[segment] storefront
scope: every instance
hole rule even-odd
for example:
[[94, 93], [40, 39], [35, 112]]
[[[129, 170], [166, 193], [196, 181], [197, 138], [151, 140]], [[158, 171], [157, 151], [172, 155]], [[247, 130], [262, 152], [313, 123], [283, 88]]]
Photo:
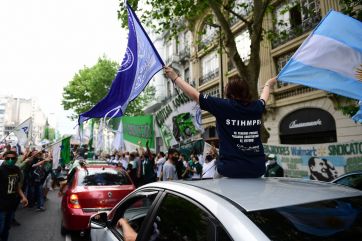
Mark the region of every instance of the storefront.
[[281, 121], [279, 126], [280, 140], [280, 144], [307, 144], [328, 143], [337, 142], [336, 125], [335, 120], [332, 115], [328, 112], [324, 110], [317, 108], [303, 108], [290, 113], [284, 117]]

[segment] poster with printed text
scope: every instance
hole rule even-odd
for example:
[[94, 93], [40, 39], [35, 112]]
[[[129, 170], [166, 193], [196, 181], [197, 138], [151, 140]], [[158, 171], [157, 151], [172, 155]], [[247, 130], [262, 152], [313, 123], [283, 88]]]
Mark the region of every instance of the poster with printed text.
[[357, 170], [362, 170], [362, 141], [356, 141], [352, 142], [306, 145], [264, 145], [265, 153], [268, 154], [275, 154], [277, 157], [277, 162], [283, 167], [285, 176], [324, 181], [330, 181], [343, 174]]

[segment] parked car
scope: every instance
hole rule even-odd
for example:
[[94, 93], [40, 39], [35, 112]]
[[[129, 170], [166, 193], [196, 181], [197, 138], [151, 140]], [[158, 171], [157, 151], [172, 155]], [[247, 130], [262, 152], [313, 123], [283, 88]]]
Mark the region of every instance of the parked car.
[[61, 233], [64, 235], [68, 231], [79, 231], [83, 232], [89, 230], [89, 219], [91, 215], [100, 211], [110, 210], [122, 199], [136, 189], [130, 178], [126, 172], [113, 166], [105, 165], [88, 165], [86, 166], [78, 166], [68, 174], [67, 186], [61, 201], [61, 214], [62, 218], [61, 227]]
[[361, 190], [362, 190], [362, 170], [360, 171], [355, 171], [344, 174], [340, 176], [332, 181], [330, 182], [335, 183], [347, 186]]
[[156, 182], [141, 187], [128, 196], [109, 212], [101, 212], [93, 216], [90, 221], [92, 241], [110, 241], [123, 240], [123, 232], [117, 225], [117, 221], [121, 218], [126, 218], [133, 228], [138, 234], [137, 241], [146, 240], [171, 240], [175, 241], [188, 240], [216, 240], [220, 241], [235, 240], [251, 241], [256, 240], [280, 240], [284, 241], [317, 240], [355, 240], [362, 235], [362, 192], [334, 184], [305, 180], [281, 178], [239, 179], [222, 178], [208, 180], [172, 182]]

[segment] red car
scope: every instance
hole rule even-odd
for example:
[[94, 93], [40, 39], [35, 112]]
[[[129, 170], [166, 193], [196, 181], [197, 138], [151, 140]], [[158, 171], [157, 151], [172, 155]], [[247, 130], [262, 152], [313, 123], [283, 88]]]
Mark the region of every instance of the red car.
[[99, 165], [97, 166], [75, 167], [68, 176], [67, 187], [62, 198], [61, 207], [62, 218], [61, 227], [61, 232], [64, 236], [69, 231], [77, 231], [84, 232], [89, 230], [88, 224], [90, 216], [100, 211], [110, 210], [122, 199], [134, 190], [135, 190], [135, 187], [127, 173], [125, 171], [113, 166], [103, 165]]

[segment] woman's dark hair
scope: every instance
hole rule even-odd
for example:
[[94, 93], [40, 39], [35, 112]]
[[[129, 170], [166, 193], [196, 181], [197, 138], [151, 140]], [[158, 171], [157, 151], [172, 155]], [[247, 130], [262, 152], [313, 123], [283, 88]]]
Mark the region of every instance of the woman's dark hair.
[[247, 85], [246, 81], [235, 78], [231, 78], [225, 87], [225, 94], [226, 98], [236, 100], [238, 100], [246, 104], [250, 102], [252, 99], [252, 97], [250, 93], [248, 83]]

